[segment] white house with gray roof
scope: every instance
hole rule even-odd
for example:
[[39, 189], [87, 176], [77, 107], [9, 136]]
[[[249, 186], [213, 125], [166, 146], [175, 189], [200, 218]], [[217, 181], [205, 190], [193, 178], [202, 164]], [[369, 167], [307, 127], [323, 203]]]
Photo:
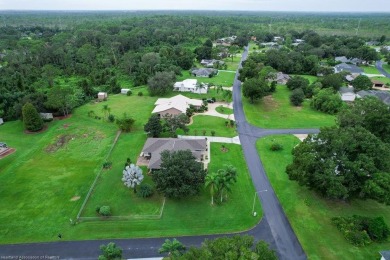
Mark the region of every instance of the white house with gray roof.
[[189, 139], [167, 138], [148, 138], [144, 146], [140, 155], [139, 162], [144, 162], [141, 164], [147, 165], [150, 170], [160, 169], [161, 161], [161, 152], [166, 151], [171, 151], [169, 152], [184, 150], [190, 150], [198, 162], [202, 162], [206, 160], [207, 150], [208, 150], [207, 143], [207, 139]]
[[181, 82], [176, 82], [174, 85], [173, 89], [174, 91], [189, 92], [200, 94], [206, 94], [208, 91], [208, 86], [199, 84], [198, 83], [196, 79], [186, 79]]
[[167, 114], [172, 115], [178, 115], [184, 113], [186, 113], [187, 107], [188, 109], [191, 105], [197, 108], [199, 108], [203, 105], [203, 101], [202, 100], [192, 99], [186, 97], [182, 95], [176, 95], [176, 96], [169, 98], [159, 98], [155, 103], [156, 106], [152, 112], [152, 113], [156, 113], [160, 115], [161, 116], [163, 116]]

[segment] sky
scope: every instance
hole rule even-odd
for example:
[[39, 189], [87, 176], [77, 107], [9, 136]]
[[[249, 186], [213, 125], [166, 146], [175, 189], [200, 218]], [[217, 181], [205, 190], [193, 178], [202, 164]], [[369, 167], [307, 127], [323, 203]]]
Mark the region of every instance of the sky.
[[239, 10], [262, 11], [283, 11], [324, 12], [390, 12], [390, 0], [289, 0], [137, 0], [139, 1], [131, 0], [0, 0], [0, 10]]

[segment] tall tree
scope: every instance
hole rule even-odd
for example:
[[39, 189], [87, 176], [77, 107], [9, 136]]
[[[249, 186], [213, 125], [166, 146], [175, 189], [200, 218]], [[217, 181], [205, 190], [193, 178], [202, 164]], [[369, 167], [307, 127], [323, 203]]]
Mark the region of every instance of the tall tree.
[[142, 171], [140, 167], [133, 164], [129, 164], [131, 165], [127, 165], [123, 171], [123, 175], [122, 180], [124, 182], [125, 186], [129, 188], [133, 188], [135, 194], [137, 191], [136, 189], [138, 185], [140, 185], [144, 178]]
[[36, 109], [31, 103], [26, 103], [23, 107], [22, 111], [23, 119], [24, 126], [26, 130], [34, 132], [41, 130], [43, 127], [43, 121]]
[[357, 92], [361, 90], [367, 90], [371, 89], [373, 84], [369, 78], [365, 75], [360, 75], [355, 78], [355, 79], [351, 81], [351, 84], [354, 88], [356, 92]]
[[206, 174], [202, 163], [196, 161], [196, 159], [190, 150], [182, 150], [171, 152], [166, 150], [161, 153], [161, 161], [160, 170], [155, 171], [152, 176], [154, 181], [156, 184], [156, 189], [168, 197], [177, 199], [195, 195], [199, 193], [200, 189], [204, 184]]
[[160, 116], [157, 114], [152, 114], [148, 121], [144, 126], [144, 130], [148, 135], [150, 137], [159, 137], [161, 133], [163, 130], [163, 125], [162, 127]]
[[218, 192], [219, 183], [219, 179], [220, 179], [218, 174], [214, 172], [206, 175], [205, 182], [205, 186], [206, 188], [210, 188], [211, 201], [211, 205], [214, 205], [214, 196], [216, 192]]
[[173, 71], [169, 72], [163, 71], [165, 72], [157, 72], [153, 77], [149, 78], [148, 83], [148, 89], [151, 96], [160, 95], [164, 95], [172, 91], [173, 89], [173, 84], [175, 79], [175, 75]]
[[246, 80], [243, 84], [243, 93], [244, 97], [249, 98], [252, 104], [257, 100], [265, 96], [269, 93], [269, 88], [268, 84], [264, 81], [259, 79], [253, 78]]

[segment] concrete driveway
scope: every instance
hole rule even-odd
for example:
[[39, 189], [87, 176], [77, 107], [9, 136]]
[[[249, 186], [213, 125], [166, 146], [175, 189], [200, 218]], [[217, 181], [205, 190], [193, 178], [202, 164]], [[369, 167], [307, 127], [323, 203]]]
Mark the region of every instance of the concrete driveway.
[[230, 120], [235, 120], [234, 114], [230, 114], [228, 115], [219, 113], [216, 110], [217, 107], [222, 106], [228, 108], [233, 109], [233, 107], [232, 103], [220, 102], [216, 102], [214, 103], [209, 103], [208, 106], [208, 111], [202, 113], [198, 113], [194, 114], [194, 116], [201, 115], [205, 115], [218, 117]]

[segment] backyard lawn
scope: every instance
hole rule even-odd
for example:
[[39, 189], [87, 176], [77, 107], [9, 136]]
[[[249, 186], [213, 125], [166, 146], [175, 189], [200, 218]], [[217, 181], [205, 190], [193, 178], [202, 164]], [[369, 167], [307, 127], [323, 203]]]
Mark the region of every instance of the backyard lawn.
[[[228, 137], [233, 137], [238, 135], [235, 127], [226, 127], [225, 123], [230, 120], [218, 117], [203, 115], [202, 114], [193, 117], [193, 123], [188, 126], [190, 130], [188, 135], [195, 135], [199, 136], [203, 135], [203, 131], [206, 131], [206, 135], [211, 136], [211, 131], [215, 131], [215, 136]], [[181, 130], [177, 130], [178, 134], [182, 135], [185, 133]]]
[[[71, 117], [63, 120], [56, 120], [50, 123], [46, 131], [36, 134], [24, 134], [21, 121], [7, 122], [0, 127], [1, 141], [5, 142], [11, 147], [16, 148], [16, 152], [0, 161], [0, 197], [0, 243], [13, 243], [51, 241], [58, 240], [57, 236], [60, 232], [64, 240], [164, 236], [173, 236], [232, 232], [248, 229], [256, 224], [261, 218], [251, 216], [254, 190], [240, 145], [227, 145], [229, 152], [220, 152], [221, 144], [212, 145], [210, 171], [215, 171], [223, 166], [224, 162], [233, 162], [239, 171], [239, 181], [234, 186], [228, 202], [211, 208], [209, 192], [204, 190], [200, 196], [180, 201], [167, 200], [162, 218], [158, 220], [141, 220], [82, 222], [72, 226], [69, 219], [74, 220], [95, 178], [107, 156], [117, 132], [116, 124], [88, 117], [88, 112], [92, 110], [98, 116], [103, 116], [102, 106], [107, 104], [115, 116], [120, 116], [125, 112], [136, 120], [134, 130], [130, 133], [122, 133], [108, 160], [113, 162], [112, 170], [104, 170], [82, 216], [95, 216], [95, 207], [108, 203], [114, 215], [137, 215], [154, 214], [160, 210], [162, 205], [162, 197], [158, 195], [146, 200], [137, 198], [121, 182], [122, 168], [127, 157], [135, 161], [146, 139], [142, 128], [148, 119], [157, 97], [140, 96], [111, 95], [106, 102], [87, 104], [75, 110]], [[146, 182], [151, 182], [150, 176], [146, 176]], [[261, 212], [259, 202], [256, 211]]]
[[[262, 211], [258, 200], [256, 200], [255, 211], [260, 212], [260, 217], [251, 216], [253, 197], [255, 190], [245, 162], [241, 146], [233, 144], [224, 144], [228, 151], [222, 152], [221, 148], [222, 144], [211, 143], [211, 161], [208, 168], [211, 173], [223, 167], [224, 163], [232, 163], [238, 170], [238, 182], [232, 186], [232, 191], [228, 196], [228, 201], [222, 204], [211, 206], [209, 190], [204, 188], [199, 196], [180, 200], [166, 200], [162, 218], [157, 220], [145, 219], [139, 219], [119, 221], [91, 221], [81, 223], [63, 232], [64, 237], [75, 239], [108, 238], [176, 236], [233, 232], [250, 229], [260, 220]], [[112, 177], [102, 179], [97, 186], [97, 191], [109, 195], [113, 193], [120, 202], [113, 202], [115, 206], [124, 205], [127, 209], [118, 211], [125, 214], [127, 210], [131, 210], [132, 203], [143, 203], [142, 199], [134, 200], [130, 190], [124, 187], [121, 181], [121, 169], [114, 170], [119, 172], [113, 172], [114, 168], [105, 174]], [[113, 165], [121, 165], [125, 156], [118, 158], [114, 156], [127, 152], [121, 147], [117, 146], [112, 153]], [[128, 142], [129, 147], [137, 147], [135, 139], [124, 137]], [[102, 205], [97, 197], [91, 199], [91, 207], [90, 211], [94, 210], [93, 204]], [[147, 214], [154, 208], [143, 208], [139, 205], [133, 205]], [[147, 205], [154, 203], [146, 200]], [[158, 195], [151, 199], [158, 199]], [[115, 186], [115, 192], [111, 185]]]
[[388, 64], [383, 64], [382, 68], [383, 66], [383, 68], [386, 72], [390, 73], [390, 65]]
[[222, 60], [226, 63], [227, 67], [226, 70], [235, 71], [237, 70], [241, 59], [241, 56], [237, 55], [232, 59], [231, 57], [229, 57]]
[[375, 80], [381, 81], [382, 82], [386, 84], [389, 84], [390, 86], [390, 78], [384, 77], [370, 77], [370, 79]]
[[291, 77], [296, 76], [300, 76], [308, 80], [309, 80], [310, 84], [315, 83], [313, 82], [317, 81], [318, 77], [317, 76], [309, 75], [298, 75], [290, 74], [289, 76]]
[[[349, 244], [341, 234], [331, 223], [331, 218], [337, 216], [350, 216], [354, 214], [373, 217], [382, 216], [386, 220], [388, 225], [390, 225], [390, 206], [386, 206], [371, 200], [355, 200], [349, 203], [346, 202], [325, 200], [305, 187], [299, 186], [297, 182], [289, 180], [285, 170], [286, 166], [292, 162], [292, 158], [291, 149], [300, 142], [296, 137], [289, 135], [284, 135], [280, 136], [270, 136], [260, 139], [257, 143], [257, 148], [269, 179], [297, 236], [305, 251], [309, 259], [379, 259], [379, 251], [390, 249], [390, 242], [382, 243], [374, 243], [365, 247], [356, 247]], [[270, 150], [269, 148], [273, 142], [283, 145], [284, 150], [275, 152]]]
[[234, 72], [220, 71], [219, 71], [217, 75], [211, 78], [201, 77], [195, 77], [191, 75], [190, 75], [189, 71], [183, 70], [185, 71], [182, 71], [183, 76], [178, 77], [177, 81], [181, 81], [185, 79], [196, 79], [199, 81], [197, 82], [206, 83], [210, 83], [211, 86], [218, 86], [220, 85], [226, 87], [230, 87], [233, 85], [235, 74]]
[[305, 100], [302, 107], [296, 107], [291, 105], [289, 99], [290, 91], [284, 86], [278, 85], [275, 93], [260, 100], [253, 104], [250, 103], [249, 100], [243, 97], [243, 101], [244, 109], [248, 122], [259, 127], [270, 128], [316, 128], [326, 126], [330, 126], [335, 124], [335, 116], [329, 115], [310, 108], [310, 100]]
[[369, 74], [383, 74], [377, 70], [375, 66], [360, 66], [360, 69], [361, 67], [364, 71], [364, 73]]

